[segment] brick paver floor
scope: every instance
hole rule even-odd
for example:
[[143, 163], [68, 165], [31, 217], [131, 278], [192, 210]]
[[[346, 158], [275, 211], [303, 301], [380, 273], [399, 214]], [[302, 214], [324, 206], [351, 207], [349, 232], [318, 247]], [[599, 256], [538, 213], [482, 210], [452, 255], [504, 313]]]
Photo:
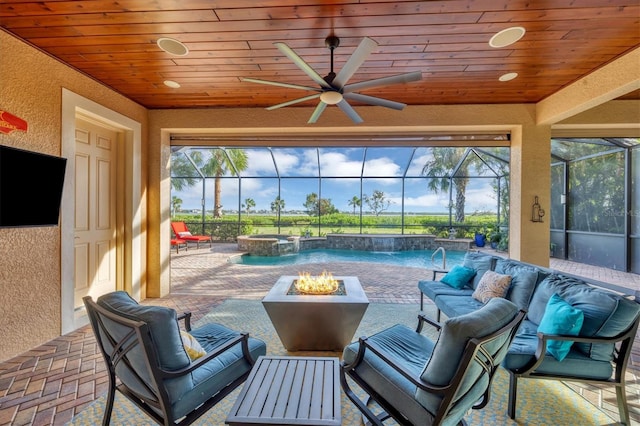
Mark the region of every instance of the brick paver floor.
[[[195, 321], [228, 298], [261, 299], [281, 275], [295, 275], [303, 271], [317, 274], [326, 269], [336, 275], [357, 275], [371, 303], [420, 303], [416, 285], [418, 280], [430, 277], [430, 272], [424, 269], [365, 263], [330, 263], [299, 266], [250, 266], [227, 263], [228, 257], [239, 254], [236, 244], [217, 244], [212, 248], [191, 249], [172, 254], [171, 269], [172, 290], [169, 296], [157, 299], [147, 299], [142, 303], [172, 307], [179, 312], [190, 311]], [[107, 381], [102, 359], [90, 328], [86, 326], [26, 352], [0, 364], [0, 425], [62, 425], [71, 420], [73, 416], [107, 391]], [[624, 286], [634, 291], [640, 288], [640, 276], [552, 259], [552, 268]], [[640, 424], [640, 384], [637, 379], [640, 372], [640, 344], [636, 341], [632, 363], [628, 371], [628, 395], [633, 419]], [[615, 395], [609, 388], [573, 386], [596, 406], [608, 411], [614, 419], [618, 418]]]

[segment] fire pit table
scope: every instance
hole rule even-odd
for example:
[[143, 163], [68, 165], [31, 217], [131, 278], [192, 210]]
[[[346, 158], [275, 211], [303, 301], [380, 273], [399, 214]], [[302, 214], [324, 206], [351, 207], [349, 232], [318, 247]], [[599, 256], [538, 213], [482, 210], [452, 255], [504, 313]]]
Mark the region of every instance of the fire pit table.
[[285, 348], [289, 351], [299, 351], [304, 350], [317, 351], [321, 350], [334, 351], [340, 351], [351, 342], [369, 303], [357, 277], [346, 276], [342, 277], [334, 277], [340, 285], [337, 292], [330, 294], [300, 294], [295, 288], [294, 282], [300, 278], [296, 276], [282, 276], [263, 299], [262, 303], [278, 334]]

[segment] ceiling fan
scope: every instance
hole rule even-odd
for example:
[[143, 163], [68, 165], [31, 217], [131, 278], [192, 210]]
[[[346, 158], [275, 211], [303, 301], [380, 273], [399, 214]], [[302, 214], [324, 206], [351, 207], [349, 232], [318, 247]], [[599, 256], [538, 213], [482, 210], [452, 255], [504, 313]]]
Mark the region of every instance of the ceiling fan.
[[327, 76], [322, 77], [288, 46], [281, 42], [274, 43], [275, 46], [314, 81], [319, 84], [319, 88], [251, 78], [240, 78], [244, 81], [316, 92], [314, 94], [268, 107], [267, 110], [272, 110], [313, 99], [319, 98], [319, 102], [307, 123], [315, 123], [323, 112], [327, 105], [336, 105], [357, 124], [363, 121], [347, 100], [351, 100], [377, 106], [381, 106], [398, 110], [402, 110], [406, 104], [367, 95], [356, 93], [357, 91], [385, 85], [404, 83], [420, 80], [422, 76], [420, 71], [412, 72], [350, 84], [346, 84], [352, 76], [376, 47], [377, 43], [370, 38], [365, 37], [337, 75], [333, 72], [334, 51], [339, 45], [340, 39], [332, 35], [326, 38], [325, 43], [331, 52], [331, 71]]

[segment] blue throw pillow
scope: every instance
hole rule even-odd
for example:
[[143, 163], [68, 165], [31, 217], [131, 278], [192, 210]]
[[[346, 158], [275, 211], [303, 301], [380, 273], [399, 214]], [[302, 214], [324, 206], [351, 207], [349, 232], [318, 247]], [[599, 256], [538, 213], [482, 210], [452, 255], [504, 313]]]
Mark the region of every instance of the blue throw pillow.
[[471, 268], [466, 267], [459, 265], [455, 265], [440, 281], [456, 289], [460, 289], [467, 285], [471, 279], [476, 275], [476, 271]]
[[[554, 293], [548, 301], [543, 317], [538, 327], [538, 331], [546, 334], [567, 335], [577, 336], [581, 330], [584, 319], [584, 312], [575, 308], [560, 297], [558, 294]], [[559, 361], [562, 361], [568, 354], [573, 343], [572, 341], [563, 341], [551, 340], [547, 342], [547, 352]]]

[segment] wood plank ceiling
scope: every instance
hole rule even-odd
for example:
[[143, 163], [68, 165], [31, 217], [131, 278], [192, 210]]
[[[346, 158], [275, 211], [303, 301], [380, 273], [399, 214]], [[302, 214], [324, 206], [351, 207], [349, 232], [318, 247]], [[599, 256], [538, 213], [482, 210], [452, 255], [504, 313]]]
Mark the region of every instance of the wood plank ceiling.
[[[556, 0], [552, 1], [504, 0], [389, 1], [381, 0], [322, 1], [306, 0], [76, 0], [23, 1], [3, 0], [0, 4], [0, 27], [148, 108], [239, 107], [266, 107], [311, 94], [297, 89], [270, 86], [240, 81], [241, 76], [316, 87], [315, 83], [276, 48], [273, 42], [284, 42], [322, 76], [330, 71], [330, 51], [325, 45], [325, 38], [332, 33], [340, 38], [340, 45], [335, 51], [335, 70], [339, 70], [366, 35], [379, 44], [353, 76], [350, 83], [415, 71], [423, 73], [421, 81], [374, 88], [362, 93], [412, 105], [429, 104], [460, 104], [537, 102], [640, 45], [640, 3], [636, 0]], [[523, 26], [526, 30], [524, 37], [513, 45], [501, 48], [491, 48], [487, 41], [497, 32], [510, 26]], [[185, 44], [190, 51], [184, 56], [170, 55], [159, 48], [155, 41], [162, 37], [173, 38]], [[497, 80], [502, 74], [516, 72], [518, 77], [505, 83]], [[171, 88], [162, 83], [169, 79], [180, 84], [180, 88]], [[317, 99], [291, 106], [316, 106]], [[638, 99], [638, 91], [624, 97]]]

